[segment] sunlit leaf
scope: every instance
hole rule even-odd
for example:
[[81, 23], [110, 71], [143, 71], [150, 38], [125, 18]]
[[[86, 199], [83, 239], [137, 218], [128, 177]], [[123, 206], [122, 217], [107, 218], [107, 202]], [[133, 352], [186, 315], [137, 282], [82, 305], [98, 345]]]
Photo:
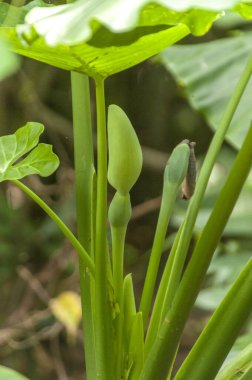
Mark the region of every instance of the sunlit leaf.
[[[27, 47], [21, 44], [13, 27], [13, 19], [10, 24], [6, 22], [6, 4], [0, 3], [0, 21], [4, 28], [0, 28], [0, 33], [4, 34], [13, 44], [13, 49], [18, 53], [64, 69], [84, 72], [91, 76], [108, 76], [132, 66], [154, 55], [183, 38], [191, 32], [198, 36], [207, 32], [215, 20], [224, 15], [223, 11], [241, 3], [236, 0], [209, 1], [183, 0], [178, 1], [164, 0], [158, 0], [154, 2], [147, 0], [138, 0], [129, 3], [128, 0], [90, 0], [86, 1], [80, 0], [67, 5], [34, 7], [25, 18], [26, 24], [18, 26], [19, 34]], [[18, 15], [20, 24], [24, 23], [24, 12], [17, 8]], [[15, 17], [15, 11], [12, 6], [12, 13]], [[28, 7], [33, 7], [33, 1]]]
[[[241, 2], [234, 0], [217, 1], [209, 0], [203, 2], [199, 0], [180, 0], [175, 2], [171, 0], [157, 0], [152, 2], [148, 0], [136, 0], [130, 4], [128, 0], [85, 0], [87, 1], [79, 0], [73, 3], [56, 7], [46, 8], [35, 8], [27, 15], [25, 27], [28, 39], [31, 32], [31, 25], [39, 35], [43, 36], [49, 45], [66, 44], [75, 44], [80, 42], [89, 40], [97, 30], [101, 24], [116, 33], [122, 33], [131, 30], [137, 26], [170, 25], [174, 25], [178, 23], [185, 23], [193, 33], [197, 35], [204, 34], [209, 28], [214, 20], [218, 18], [223, 11], [231, 8]], [[21, 32], [25, 32], [24, 27]]]
[[28, 378], [27, 378], [15, 371], [9, 368], [2, 366], [0, 366], [0, 379], [3, 380], [28, 380]]
[[[24, 127], [20, 128], [13, 134], [0, 137], [0, 182], [7, 180], [12, 180], [19, 179], [31, 174], [37, 174], [43, 176], [47, 176], [53, 173], [59, 165], [59, 158], [53, 153], [51, 145], [45, 144], [38, 144], [39, 138], [44, 129], [43, 125], [36, 123], [27, 123]], [[28, 153], [22, 160], [19, 160], [21, 157]]]
[[241, 16], [247, 19], [251, 19], [252, 17], [252, 2], [250, 1], [246, 2], [248, 3], [242, 3], [237, 5], [234, 9], [236, 12], [240, 13]]
[[[161, 61], [164, 65], [175, 77], [180, 86], [184, 89], [187, 96], [193, 108], [202, 113], [209, 123], [212, 128], [217, 129], [225, 109], [230, 99], [241, 74], [248, 60], [252, 55], [252, 33], [248, 32], [235, 37], [222, 39], [212, 42], [201, 44], [181, 46], [174, 46], [161, 53]], [[246, 134], [252, 119], [251, 95], [252, 87], [252, 82], [251, 82], [242, 98], [238, 108], [229, 128], [226, 138], [234, 147], [239, 148]]]
[[9, 45], [2, 39], [0, 39], [0, 58], [1, 56], [0, 63], [0, 80], [1, 80], [8, 76], [12, 74], [17, 70], [19, 66], [19, 62], [18, 58], [14, 53], [10, 51]]

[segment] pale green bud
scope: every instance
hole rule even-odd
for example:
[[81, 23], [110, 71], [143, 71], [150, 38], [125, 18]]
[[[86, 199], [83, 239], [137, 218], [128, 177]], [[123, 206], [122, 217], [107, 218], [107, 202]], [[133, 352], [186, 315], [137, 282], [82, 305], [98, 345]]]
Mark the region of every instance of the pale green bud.
[[189, 162], [190, 153], [190, 149], [189, 145], [187, 141], [183, 141], [183, 142], [176, 146], [172, 152], [165, 169], [164, 179], [174, 184], [180, 186], [182, 183], [187, 174]]
[[129, 119], [122, 109], [115, 105], [110, 105], [108, 112], [108, 143], [109, 153], [108, 176], [109, 183], [118, 191], [122, 194], [127, 194], [138, 179], [142, 168], [142, 150], [136, 134]]
[[116, 192], [110, 204], [108, 214], [108, 218], [111, 226], [114, 227], [118, 228], [119, 227], [123, 227], [127, 225], [130, 219], [131, 215], [131, 205], [129, 193], [125, 195], [120, 194], [122, 193]]

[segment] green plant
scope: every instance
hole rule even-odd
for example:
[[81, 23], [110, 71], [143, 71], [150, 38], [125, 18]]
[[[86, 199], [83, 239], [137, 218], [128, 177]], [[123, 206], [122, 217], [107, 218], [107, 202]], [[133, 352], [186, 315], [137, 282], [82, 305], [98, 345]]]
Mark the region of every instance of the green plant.
[[[183, 330], [219, 240], [249, 172], [252, 161], [252, 127], [246, 130], [246, 136], [205, 226], [200, 233], [187, 268], [183, 271], [195, 223], [212, 169], [234, 114], [251, 76], [252, 70], [252, 58], [249, 59], [232, 94], [201, 168], [194, 194], [189, 202], [186, 214], [177, 234], [164, 270], [151, 314], [150, 309], [153, 299], [153, 293], [168, 223], [182, 183], [191, 173], [190, 155], [193, 145], [186, 140], [175, 147], [165, 168], [162, 201], [145, 283], [139, 309], [135, 305], [132, 277], [123, 275], [123, 262], [125, 235], [131, 213], [130, 192], [140, 173], [142, 164], [141, 148], [131, 123], [124, 112], [116, 105], [109, 106], [107, 130], [104, 85], [106, 77], [136, 64], [180, 40], [190, 33], [201, 35], [207, 32], [213, 21], [221, 17], [225, 9], [233, 9], [248, 18], [252, 16], [252, 3], [245, 1], [205, 1], [204, 6], [195, 0], [188, 1], [187, 6], [167, 0], [152, 2], [141, 0], [129, 5], [127, 1], [96, 1], [76, 2], [56, 7], [50, 6], [36, 7], [26, 14], [35, 4], [17, 8], [0, 3], [0, 35], [5, 36], [12, 44], [12, 49], [18, 53], [71, 71], [75, 157], [78, 240], [59, 217], [31, 190], [19, 181], [24, 176], [35, 173], [44, 176], [51, 174], [58, 166], [58, 159], [47, 144], [38, 144], [38, 138], [44, 127], [37, 123], [29, 123], [13, 135], [3, 136], [0, 141], [2, 148], [0, 156], [1, 170], [0, 181], [9, 180], [18, 186], [40, 206], [55, 222], [70, 241], [79, 255], [80, 265], [80, 281], [87, 380], [134, 380], [169, 379]], [[177, 373], [175, 379], [210, 380], [216, 377], [241, 328], [252, 311], [250, 300], [252, 291], [252, 263], [250, 259], [207, 325], [187, 358]], [[94, 78], [96, 91], [97, 135], [97, 168], [94, 164], [88, 76]], [[107, 218], [107, 178], [116, 191], [109, 208], [108, 215], [112, 238], [112, 255], [108, 249], [106, 232]], [[248, 376], [251, 349], [235, 362], [245, 367]], [[233, 376], [237, 365], [231, 365], [227, 368], [228, 376]], [[110, 156], [107, 170], [107, 147]], [[27, 154], [23, 160], [15, 162]]]

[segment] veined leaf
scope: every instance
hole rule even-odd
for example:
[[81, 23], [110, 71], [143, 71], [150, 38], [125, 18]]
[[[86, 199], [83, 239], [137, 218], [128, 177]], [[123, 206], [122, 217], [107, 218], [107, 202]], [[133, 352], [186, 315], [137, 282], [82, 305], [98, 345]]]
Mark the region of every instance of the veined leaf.
[[9, 368], [2, 366], [0, 366], [0, 379], [3, 380], [28, 380], [28, 378], [27, 378], [15, 371]]
[[[241, 74], [248, 60], [252, 55], [252, 33], [248, 32], [235, 37], [222, 39], [212, 42], [201, 44], [181, 46], [174, 46], [166, 50], [160, 55], [161, 61], [164, 65], [175, 77], [178, 83], [185, 89], [185, 93], [193, 107], [204, 115], [209, 124], [213, 129], [217, 129], [220, 121], [230, 98]], [[229, 129], [227, 133], [226, 138], [234, 147], [239, 148], [249, 128], [252, 118], [251, 97], [252, 81], [248, 86], [240, 102]]]
[[[19, 129], [13, 134], [0, 137], [0, 182], [7, 180], [14, 180], [19, 179], [31, 174], [37, 174], [44, 177], [53, 173], [57, 168], [59, 164], [59, 160], [55, 153], [53, 153], [51, 145], [45, 144], [38, 144], [39, 138], [44, 129], [43, 125], [34, 122], [32, 123], [28, 123], [23, 127]], [[30, 152], [27, 156], [20, 161], [17, 162], [20, 158], [28, 152]]]
[[9, 45], [5, 41], [1, 39], [0, 42], [0, 58], [1, 56], [0, 65], [0, 80], [1, 80], [8, 76], [12, 74], [18, 69], [19, 65], [19, 61], [17, 56], [10, 51]]
[[[0, 22], [6, 28], [0, 28], [0, 33], [4, 34], [13, 44], [13, 49], [20, 54], [45, 62], [64, 69], [80, 71], [94, 77], [98, 76], [106, 77], [130, 67], [154, 55], [183, 38], [191, 32], [198, 36], [207, 32], [214, 21], [222, 15], [225, 9], [229, 9], [242, 2], [235, 0], [209, 0], [203, 2], [199, 0], [180, 0], [175, 2], [171, 0], [158, 0], [154, 2], [147, 0], [136, 0], [130, 3], [126, 0], [79, 0], [71, 4], [56, 6], [37, 7], [31, 10], [25, 18], [26, 24], [19, 26], [19, 33], [27, 44], [26, 48], [20, 42], [13, 27], [13, 22], [9, 24], [5, 22], [6, 18], [6, 4], [0, 3]], [[23, 24], [24, 14], [17, 7], [20, 17], [19, 23]]]

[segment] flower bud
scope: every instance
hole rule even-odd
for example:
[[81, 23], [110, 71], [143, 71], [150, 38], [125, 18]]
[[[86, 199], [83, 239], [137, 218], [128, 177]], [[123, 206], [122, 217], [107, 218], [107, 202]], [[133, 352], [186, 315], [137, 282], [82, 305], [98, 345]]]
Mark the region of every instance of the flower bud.
[[109, 153], [108, 176], [109, 183], [118, 191], [122, 194], [126, 195], [130, 190], [137, 180], [140, 174], [142, 167], [142, 151], [137, 136], [131, 123], [127, 116], [121, 108], [115, 105], [110, 105], [108, 112], [108, 143]]
[[172, 152], [170, 157], [167, 163], [165, 170], [164, 178], [171, 183], [176, 184], [174, 185], [180, 186], [182, 183], [187, 174], [189, 162], [190, 153], [190, 149], [189, 145], [187, 141], [183, 141], [183, 142], [176, 146]]

